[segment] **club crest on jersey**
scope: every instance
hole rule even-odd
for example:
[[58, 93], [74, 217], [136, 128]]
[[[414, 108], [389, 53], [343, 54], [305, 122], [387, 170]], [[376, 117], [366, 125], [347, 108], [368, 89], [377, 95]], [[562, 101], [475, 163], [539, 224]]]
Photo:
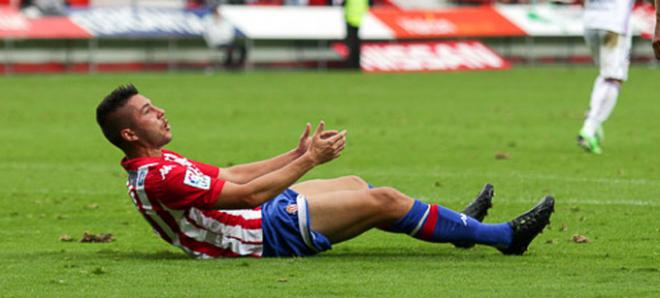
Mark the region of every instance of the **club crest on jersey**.
[[209, 176], [197, 173], [198, 172], [191, 170], [190, 168], [186, 171], [184, 179], [184, 184], [194, 187], [202, 189], [207, 190], [210, 188], [211, 180]]

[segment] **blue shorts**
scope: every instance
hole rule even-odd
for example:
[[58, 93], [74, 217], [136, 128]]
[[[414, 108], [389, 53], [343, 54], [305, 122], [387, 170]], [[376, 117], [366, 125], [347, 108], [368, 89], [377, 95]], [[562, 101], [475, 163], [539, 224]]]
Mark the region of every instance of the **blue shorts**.
[[309, 221], [309, 215], [306, 198], [290, 189], [288, 189], [275, 198], [268, 201], [261, 206], [262, 218], [263, 240], [263, 257], [278, 257], [307, 256], [314, 255], [320, 252], [331, 249], [331, 243], [325, 236], [311, 229]]

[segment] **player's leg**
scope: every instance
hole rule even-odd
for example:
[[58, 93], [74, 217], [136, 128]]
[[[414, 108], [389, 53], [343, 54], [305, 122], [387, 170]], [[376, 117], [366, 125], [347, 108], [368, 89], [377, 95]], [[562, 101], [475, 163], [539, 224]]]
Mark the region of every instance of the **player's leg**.
[[595, 114], [594, 116], [597, 123], [599, 123], [598, 127], [595, 132], [595, 136], [601, 142], [604, 138], [604, 132], [602, 127], [605, 122], [609, 117], [613, 110], [616, 105], [620, 91], [623, 81], [619, 79], [613, 78], [605, 78], [604, 88], [602, 104]]
[[[600, 126], [596, 118], [603, 96], [604, 89], [602, 88], [605, 79], [600, 74], [595, 80], [592, 90], [589, 107], [582, 127], [577, 138], [578, 144], [586, 150], [597, 154], [601, 153], [601, 149], [597, 139], [595, 137], [595, 133]], [[586, 29], [584, 37], [586, 43], [597, 66], [602, 68], [601, 50], [605, 31], [593, 29]]]
[[223, 46], [223, 48], [225, 51], [225, 56], [223, 64], [224, 69], [228, 69], [232, 67], [232, 65], [234, 58], [234, 47], [231, 45], [225, 45], [227, 46]]
[[309, 215], [312, 229], [325, 235], [331, 242], [336, 243], [352, 238], [374, 227], [379, 227], [390, 232], [405, 233], [411, 236], [425, 241], [459, 243], [463, 245], [474, 243], [491, 245], [500, 248], [505, 248], [511, 246], [513, 235], [511, 223], [493, 224], [483, 224], [472, 218], [444, 207], [413, 200], [393, 188], [382, 187], [367, 190], [331, 192], [308, 198]]
[[391, 188], [373, 188], [375, 189], [352, 190], [346, 190], [322, 193], [307, 197], [311, 228], [323, 234], [333, 243], [338, 243], [352, 238], [372, 228], [390, 224], [402, 217], [411, 209], [414, 202]]
[[[365, 190], [374, 187], [358, 176], [352, 175], [329, 179], [314, 179], [294, 184], [291, 189], [307, 197], [313, 197], [324, 193], [348, 190]], [[494, 189], [492, 185], [487, 182], [477, 196], [462, 212], [463, 213], [482, 222], [488, 211], [492, 206], [491, 200], [494, 195]]]
[[312, 197], [323, 193], [350, 190], [366, 190], [370, 188], [369, 184], [361, 178], [357, 176], [345, 176], [332, 179], [314, 179], [294, 184], [291, 188], [295, 191], [308, 197]]
[[600, 68], [600, 73], [595, 82], [592, 91], [589, 110], [583, 126], [578, 137], [578, 143], [587, 150], [597, 154], [601, 153], [600, 143], [604, 136], [602, 125], [608, 118], [616, 104], [622, 82], [626, 79], [629, 62], [629, 54], [633, 35], [629, 33], [625, 35], [602, 30], [588, 30], [585, 37], [589, 45]]
[[[482, 223], [488, 211], [492, 206], [492, 199], [494, 195], [494, 189], [493, 184], [487, 183], [478, 194], [476, 198], [466, 206], [466, 207], [461, 213], [466, 215], [477, 220]], [[453, 243], [456, 247], [463, 248], [470, 248], [474, 246], [474, 243]]]
[[246, 47], [245, 41], [242, 40], [237, 42], [237, 49], [238, 53], [237, 66], [242, 68], [245, 64], [247, 57], [247, 45]]
[[[601, 125], [608, 119], [616, 104], [622, 84], [626, 80], [630, 61], [630, 51], [632, 44], [632, 31], [624, 35], [612, 32], [608, 32], [603, 44], [601, 59], [601, 76], [605, 78], [603, 96], [602, 103], [595, 116], [596, 119]], [[598, 137], [598, 129], [596, 135]]]

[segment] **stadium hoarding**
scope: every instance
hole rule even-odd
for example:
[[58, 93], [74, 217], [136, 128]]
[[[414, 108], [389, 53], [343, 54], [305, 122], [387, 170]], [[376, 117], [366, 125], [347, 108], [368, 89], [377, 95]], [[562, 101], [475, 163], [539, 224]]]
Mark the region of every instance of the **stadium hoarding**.
[[367, 43], [362, 45], [361, 52], [361, 68], [367, 72], [419, 72], [442, 71], [489, 70], [509, 69], [510, 64], [495, 52], [480, 42], [476, 41], [460, 41], [458, 42], [415, 42], [393, 43]]
[[[583, 14], [583, 7], [580, 5], [561, 5], [549, 3], [541, 3], [543, 4], [525, 5], [496, 5], [495, 10], [525, 32], [525, 35], [537, 37], [576, 37], [584, 35]], [[649, 39], [654, 27], [655, 9], [649, 4], [636, 6], [631, 17], [632, 28], [634, 35], [640, 35]]]
[[[243, 35], [251, 39], [262, 40], [339, 40], [345, 37], [345, 28], [342, 9], [338, 7], [258, 7], [239, 5], [224, 5], [220, 11], [221, 15], [225, 18]], [[69, 14], [72, 21], [98, 37], [201, 37], [204, 31], [206, 11], [194, 11], [174, 8], [156, 7], [99, 7], [99, 8], [71, 10]], [[393, 39], [393, 35], [390, 29], [368, 14], [360, 33], [364, 39], [374, 39], [385, 40]]]
[[54, 16], [35, 18], [29, 18], [15, 10], [6, 8], [4, 9], [0, 8], [0, 38], [40, 39], [49, 39], [53, 38], [68, 39], [86, 39], [92, 36], [88, 31], [75, 24], [67, 17]]
[[[286, 39], [309, 40], [342, 40], [346, 34], [342, 7], [294, 7], [290, 6], [280, 7], [274, 7], [232, 6], [222, 6], [221, 14], [248, 37], [254, 39], [262, 39], [281, 40]], [[367, 14], [360, 29], [360, 38], [368, 40], [391, 40], [395, 38], [392, 30], [371, 14]]]
[[204, 28], [203, 14], [198, 12], [174, 8], [148, 7], [135, 7], [124, 6], [120, 7], [102, 7], [87, 9], [74, 9], [69, 11], [69, 18], [75, 23], [90, 32], [96, 37], [135, 37], [139, 38], [146, 37], [198, 37], [202, 35]]
[[[536, 4], [532, 5], [497, 5], [493, 7], [460, 7], [430, 10], [398, 10], [389, 8], [373, 8], [365, 16], [360, 32], [361, 38], [365, 40], [388, 40], [478, 37], [521, 37], [525, 36], [552, 37], [581, 36], [583, 32], [582, 17], [582, 7], [575, 5]], [[109, 37], [146, 38], [181, 37], [198, 38], [203, 35], [206, 11], [197, 11], [171, 7], [137, 6], [106, 6], [83, 9], [70, 9], [67, 16], [30, 18], [13, 9], [0, 9], [0, 37], [19, 38], [76, 38]], [[221, 14], [247, 38], [257, 40], [342, 40], [346, 31], [341, 7], [275, 7], [227, 5], [222, 7]], [[637, 6], [631, 18], [635, 33], [647, 36], [652, 32], [654, 21], [653, 9], [646, 6]]]
[[542, 37], [545, 36], [549, 37], [554, 36], [582, 36], [584, 29], [583, 30], [582, 14], [583, 8], [578, 5], [560, 5], [538, 4], [536, 5], [497, 5], [495, 8], [497, 12], [505, 17], [515, 24], [525, 32], [525, 35]]
[[635, 27], [639, 32], [640, 36], [646, 39], [652, 39], [654, 34], [656, 18], [656, 10], [651, 4], [645, 3], [646, 4], [639, 5], [634, 8], [632, 17], [631, 21], [634, 29]]
[[373, 15], [384, 23], [394, 32], [397, 39], [417, 39], [440, 38], [469, 37], [525, 36], [525, 32], [520, 28], [501, 15], [494, 8], [487, 7], [467, 7], [449, 8], [437, 10], [409, 10], [405, 11], [375, 8], [370, 10]]

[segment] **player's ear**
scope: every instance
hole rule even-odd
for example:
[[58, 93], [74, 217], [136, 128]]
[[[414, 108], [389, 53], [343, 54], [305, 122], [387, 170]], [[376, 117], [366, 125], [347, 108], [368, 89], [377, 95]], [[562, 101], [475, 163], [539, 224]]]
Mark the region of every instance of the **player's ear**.
[[136, 133], [132, 129], [128, 128], [123, 128], [125, 129], [120, 130], [120, 135], [123, 140], [127, 142], [133, 142], [138, 140], [139, 138]]

